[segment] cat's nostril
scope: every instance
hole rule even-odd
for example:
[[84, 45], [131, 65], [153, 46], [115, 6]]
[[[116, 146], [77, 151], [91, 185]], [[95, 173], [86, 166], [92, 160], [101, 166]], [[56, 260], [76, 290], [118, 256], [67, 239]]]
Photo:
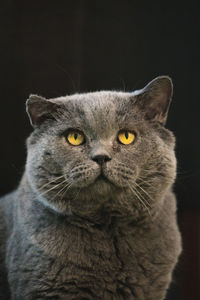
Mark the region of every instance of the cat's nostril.
[[111, 157], [107, 155], [101, 155], [103, 154], [99, 155], [96, 155], [92, 157], [92, 160], [96, 162], [101, 165], [106, 162], [111, 160]]

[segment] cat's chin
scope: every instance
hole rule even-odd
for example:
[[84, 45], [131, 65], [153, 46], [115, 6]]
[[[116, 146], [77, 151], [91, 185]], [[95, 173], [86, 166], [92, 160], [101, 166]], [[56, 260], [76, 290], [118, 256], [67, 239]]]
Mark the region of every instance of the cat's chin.
[[81, 187], [79, 193], [79, 200], [84, 202], [91, 201], [94, 205], [94, 199], [96, 204], [99, 203], [99, 204], [107, 200], [108, 199], [116, 192], [117, 188], [115, 185], [106, 178], [105, 177], [100, 175], [94, 181], [88, 185], [84, 186]]
[[125, 182], [117, 182], [112, 178], [107, 177], [109, 176], [104, 175], [104, 173], [101, 173], [93, 182], [89, 184], [86, 188], [97, 189], [99, 192], [100, 190], [102, 195], [103, 191], [110, 191], [114, 192], [116, 189], [120, 189], [124, 187], [126, 185]]
[[107, 192], [111, 190], [114, 186], [112, 182], [110, 182], [107, 178], [102, 175], [101, 175], [97, 177], [92, 184], [91, 184], [87, 187], [85, 187], [93, 190], [97, 192], [102, 194]]

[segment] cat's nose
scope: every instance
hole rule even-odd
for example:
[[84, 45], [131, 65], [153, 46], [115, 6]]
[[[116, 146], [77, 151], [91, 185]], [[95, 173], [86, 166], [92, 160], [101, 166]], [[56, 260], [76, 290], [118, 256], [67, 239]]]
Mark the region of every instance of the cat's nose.
[[92, 160], [96, 162], [101, 165], [106, 162], [111, 160], [111, 157], [107, 154], [100, 154], [92, 156]]

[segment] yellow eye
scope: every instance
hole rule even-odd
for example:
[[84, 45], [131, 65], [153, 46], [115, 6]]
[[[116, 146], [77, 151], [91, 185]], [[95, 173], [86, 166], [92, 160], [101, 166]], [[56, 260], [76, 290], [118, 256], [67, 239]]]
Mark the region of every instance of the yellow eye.
[[74, 146], [78, 146], [84, 143], [84, 135], [81, 133], [76, 131], [72, 131], [70, 132], [69, 132], [67, 136], [67, 140], [70, 144]]
[[130, 132], [126, 130], [119, 132], [118, 137], [119, 142], [125, 145], [127, 145], [133, 143], [133, 142], [135, 139], [135, 134], [132, 132]]

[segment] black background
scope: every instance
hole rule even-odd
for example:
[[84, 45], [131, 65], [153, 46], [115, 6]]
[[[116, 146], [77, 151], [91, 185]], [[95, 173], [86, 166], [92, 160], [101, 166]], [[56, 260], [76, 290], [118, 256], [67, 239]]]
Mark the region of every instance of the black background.
[[200, 84], [199, 67], [200, 39], [200, 21], [198, 1], [181, 2], [177, 1], [103, 1], [58, 1], [49, 0], [35, 1], [15, 1], [9, 0], [0, 2], [0, 79], [1, 104], [0, 131], [1, 136], [0, 159], [0, 194], [2, 195], [16, 187], [22, 175], [26, 158], [25, 139], [32, 130], [25, 112], [25, 102], [29, 94], [34, 93], [47, 97], [55, 97], [76, 92], [91, 91], [103, 89], [132, 90], [141, 88], [149, 81], [159, 75], [170, 75], [174, 83], [174, 95], [167, 123], [167, 127], [173, 131], [177, 138], [178, 177], [175, 188], [178, 199], [179, 221], [183, 236], [184, 250], [180, 264], [175, 275], [175, 283], [168, 296], [169, 300], [186, 299], [197, 300], [200, 295], [199, 285], [200, 280], [200, 207], [199, 185], [200, 181], [200, 144], [199, 140], [200, 118], [199, 110], [200, 106], [199, 88]]

